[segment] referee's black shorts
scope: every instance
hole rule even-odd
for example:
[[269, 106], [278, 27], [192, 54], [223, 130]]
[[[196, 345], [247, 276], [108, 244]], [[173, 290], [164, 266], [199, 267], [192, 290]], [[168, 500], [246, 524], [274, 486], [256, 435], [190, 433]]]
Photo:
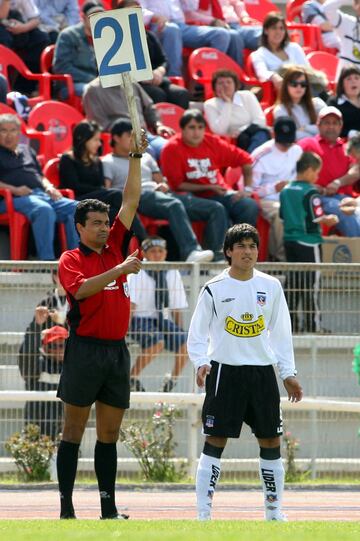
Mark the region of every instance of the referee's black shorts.
[[109, 341], [86, 337], [82, 337], [71, 333], [66, 345], [62, 371], [57, 394], [65, 403], [82, 407], [91, 405], [97, 400], [114, 407], [125, 409], [129, 408], [130, 390], [130, 357], [125, 340]]
[[228, 438], [239, 438], [243, 422], [249, 425], [257, 438], [272, 438], [282, 435], [282, 423], [279, 391], [274, 370], [272, 365], [262, 366], [245, 365], [241, 366], [234, 366], [211, 361], [211, 370], [206, 379], [206, 395], [202, 411], [203, 432], [205, 435]]

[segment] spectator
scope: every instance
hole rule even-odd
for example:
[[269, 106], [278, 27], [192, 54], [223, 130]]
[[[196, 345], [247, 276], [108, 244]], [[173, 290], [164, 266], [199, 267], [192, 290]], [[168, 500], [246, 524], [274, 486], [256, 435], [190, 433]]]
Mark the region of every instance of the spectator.
[[144, 22], [146, 26], [150, 26], [150, 30], [154, 31], [158, 36], [163, 46], [169, 62], [169, 69], [168, 74], [171, 76], [182, 76], [182, 51], [183, 47], [195, 48], [207, 46], [216, 48], [221, 51], [227, 53], [230, 41], [230, 33], [224, 28], [209, 26], [202, 26], [186, 24], [185, 17], [186, 11], [193, 10], [197, 10], [199, 6], [199, 0], [168, 0], [165, 2], [162, 0], [139, 0], [143, 10]]
[[255, 52], [251, 53], [251, 59], [256, 75], [260, 81], [271, 81], [279, 92], [280, 91], [282, 80], [282, 76], [278, 73], [285, 64], [309, 65], [304, 52], [300, 45], [289, 41], [289, 37], [284, 17], [280, 12], [271, 12], [264, 18], [261, 40], [261, 45]]
[[[319, 263], [321, 259], [321, 246], [322, 240], [320, 224], [331, 226], [338, 224], [338, 217], [334, 215], [324, 215], [319, 194], [315, 186], [322, 166], [319, 156], [310, 152], [304, 152], [296, 164], [297, 175], [296, 180], [287, 185], [280, 193], [280, 212], [284, 225], [284, 242], [287, 262]], [[320, 317], [318, 299], [320, 274], [313, 271], [300, 271], [292, 270], [290, 274], [288, 286], [288, 302], [292, 323], [293, 332], [314, 332], [320, 330]], [[301, 301], [303, 316], [303, 324], [301, 328], [298, 319], [298, 309]]]
[[342, 118], [342, 114], [336, 107], [328, 106], [322, 109], [318, 116], [318, 120], [319, 134], [308, 138], [302, 139], [299, 143], [303, 150], [315, 153], [319, 155], [322, 161], [322, 167], [316, 185], [321, 195], [321, 201], [325, 214], [335, 214], [339, 217], [339, 222], [336, 227], [344, 236], [355, 237], [360, 236], [360, 216], [347, 216], [340, 210], [340, 202], [344, 197], [353, 195], [353, 184], [359, 179], [358, 166], [354, 164], [351, 158], [345, 154], [345, 146], [343, 141], [339, 138], [343, 125]]
[[[86, 86], [83, 98], [83, 104], [86, 115], [88, 119], [95, 120], [105, 131], [109, 131], [113, 122], [121, 117], [126, 118], [130, 120], [124, 89], [120, 86], [103, 88], [98, 77]], [[172, 129], [163, 125], [159, 120], [159, 117], [152, 100], [145, 92], [139, 84], [134, 81], [133, 86], [137, 109], [139, 116], [140, 124], [146, 131], [147, 125], [156, 135], [147, 131], [147, 138], [149, 142], [149, 151], [157, 160], [162, 149], [166, 142], [164, 137], [168, 137], [174, 133]]]
[[305, 69], [299, 66], [292, 66], [287, 69], [284, 75], [279, 96], [273, 112], [274, 118], [276, 119], [282, 116], [290, 116], [296, 122], [296, 141], [301, 139], [318, 133], [318, 128], [316, 122], [318, 113], [326, 104], [320, 97], [312, 97], [309, 78]]
[[[183, 328], [181, 313], [188, 305], [180, 272], [176, 269], [164, 270], [147, 270], [143, 269], [137, 274], [130, 274], [128, 280], [130, 296], [132, 317], [131, 322], [131, 334], [141, 347], [141, 351], [130, 371], [130, 385], [132, 391], [145, 391], [139, 379], [140, 372], [164, 349], [175, 353], [175, 361], [173, 369], [170, 375], [166, 376], [161, 391], [170, 392], [175, 385], [187, 361], [187, 354], [186, 347], [187, 333]], [[160, 237], [153, 236], [143, 240], [142, 247], [145, 261], [157, 263], [165, 261], [167, 256], [166, 241]]]
[[352, 5], [355, 15], [347, 14], [340, 10], [340, 6], [344, 3], [343, 0], [326, 0], [323, 6], [323, 10], [324, 14], [334, 29], [340, 41], [340, 46], [338, 72], [345, 66], [354, 65], [360, 68], [360, 46], [358, 30], [358, 19], [360, 15], [360, 4], [359, 0], [353, 0]]
[[[68, 337], [68, 331], [64, 327], [56, 325], [48, 329], [44, 329], [41, 333], [41, 348], [29, 348], [29, 354], [33, 360], [33, 371], [32, 376], [33, 384], [27, 384], [26, 386], [29, 390], [44, 391], [51, 391], [56, 390], [59, 382], [65, 347], [65, 341]], [[41, 434], [47, 435], [55, 441], [61, 430], [63, 406], [61, 402], [57, 401], [46, 402], [38, 401], [33, 402], [27, 402], [25, 406], [25, 419], [27, 423], [35, 424], [39, 425]], [[25, 381], [27, 380], [26, 376], [23, 374]]]
[[36, 389], [38, 373], [36, 361], [36, 356], [33, 352], [38, 352], [41, 345], [41, 332], [55, 325], [65, 326], [66, 314], [68, 306], [64, 290], [60, 283], [57, 269], [52, 272], [52, 279], [54, 286], [44, 299], [40, 301], [35, 310], [34, 318], [26, 329], [25, 336], [20, 348], [18, 361], [20, 371], [24, 379], [27, 391]]
[[[169, 220], [169, 227], [178, 246], [181, 259], [189, 261], [210, 261], [214, 255], [211, 250], [202, 251], [201, 247], [198, 243], [182, 201], [170, 192], [166, 180], [162, 175], [157, 163], [150, 154], [144, 153], [141, 162], [141, 173], [142, 187], [138, 211], [145, 216], [157, 219], [164, 219]], [[111, 130], [113, 153], [105, 156], [102, 160], [106, 182], [112, 187], [120, 190], [124, 189], [129, 167], [129, 155], [132, 125], [127, 119], [120, 119], [113, 124]], [[218, 218], [215, 223], [219, 223]], [[206, 216], [208, 219], [209, 212]]]
[[228, 70], [219, 70], [213, 73], [212, 80], [212, 86], [215, 96], [205, 102], [204, 107], [205, 116], [211, 131], [219, 135], [225, 135], [237, 139], [237, 145], [250, 153], [257, 147], [269, 139], [270, 135], [269, 131], [266, 127], [265, 115], [256, 97], [251, 91], [241, 90], [241, 84], [235, 72]]
[[[146, 29], [147, 42], [153, 73], [153, 80], [141, 82], [140, 84], [155, 103], [163, 102], [167, 102], [175, 104], [185, 109], [189, 107], [189, 93], [187, 89], [172, 83], [166, 75], [168, 70], [168, 62], [163, 48], [156, 34]], [[118, 7], [123, 8], [140, 6], [139, 2], [135, 0], [122, 0]]]
[[311, 24], [319, 27], [321, 31], [323, 45], [328, 48], [341, 49], [341, 42], [332, 25], [328, 20], [324, 12], [323, 3], [324, 5], [325, 0], [310, 0], [305, 2], [302, 6], [301, 14], [303, 23], [307, 24]]
[[[230, 23], [224, 16], [220, 0], [199, 0], [197, 8], [186, 12], [186, 22], [213, 26], [227, 29], [230, 35], [230, 41], [229, 46], [226, 52], [231, 58], [241, 66], [245, 65], [243, 51], [245, 47], [252, 50], [256, 50], [259, 44], [259, 40], [261, 33], [261, 28], [248, 28], [240, 26], [238, 16], [235, 14], [235, 22]], [[248, 17], [248, 15], [243, 2], [238, 2], [242, 7]]]
[[58, 0], [51, 2], [47, 0], [34, 0], [39, 11], [40, 23], [40, 29], [48, 33], [51, 43], [55, 43], [59, 32], [68, 26], [72, 26], [77, 24], [80, 22], [79, 9], [79, 5], [77, 0]]
[[[20, 121], [16, 115], [4, 114], [0, 116], [0, 187], [9, 189], [13, 196], [14, 209], [27, 217], [31, 223], [38, 257], [41, 260], [54, 260], [55, 256], [53, 244], [54, 239], [56, 222], [61, 222], [65, 224], [68, 248], [75, 248], [78, 244], [78, 238], [73, 221], [74, 214], [77, 202], [66, 198], [44, 177], [34, 152], [25, 144], [19, 144], [21, 134]], [[6, 210], [5, 202], [0, 199], [0, 213]]]
[[[39, 17], [39, 12], [33, 0], [0, 0], [0, 43], [13, 50], [20, 56], [32, 73], [40, 73], [40, 58], [42, 50], [50, 43], [47, 33], [39, 29], [40, 20]], [[14, 84], [14, 89], [25, 94], [30, 94], [35, 91], [36, 83], [19, 75]]]
[[350, 132], [353, 130], [360, 131], [360, 67], [352, 66], [347, 66], [342, 69], [337, 83], [336, 96], [332, 97], [328, 100], [328, 105], [334, 106], [341, 111], [343, 119], [343, 125], [340, 137], [348, 137]]
[[[206, 122], [200, 111], [190, 109], [184, 113], [180, 121], [181, 133], [173, 137], [164, 148], [161, 157], [162, 169], [173, 191], [188, 194], [182, 198], [186, 209], [191, 208], [194, 199], [205, 198], [207, 203], [215, 201], [226, 209], [228, 220], [235, 224], [244, 222], [252, 224], [256, 223], [258, 212], [258, 207], [255, 201], [247, 196], [247, 189], [251, 191], [252, 175], [251, 158], [248, 153], [220, 139], [216, 136], [205, 132]], [[245, 189], [236, 191], [228, 187], [221, 172], [228, 167], [242, 167]], [[224, 230], [214, 232], [219, 251], [224, 238]]]
[[281, 117], [274, 122], [274, 131], [275, 139], [268, 141], [259, 147], [252, 153], [253, 162], [253, 186], [260, 199], [260, 204], [264, 218], [271, 223], [269, 242], [269, 255], [272, 260], [279, 261], [285, 260], [283, 241], [283, 225], [279, 215], [279, 194], [284, 186], [290, 181], [294, 180], [296, 172], [296, 163], [302, 152], [302, 148], [295, 144], [296, 126], [294, 120], [289, 117]]
[[[82, 5], [81, 12], [81, 17], [82, 21], [75, 25], [69, 26], [61, 31], [56, 41], [53, 62], [53, 72], [60, 74], [70, 74], [73, 79], [75, 92], [77, 96], [82, 96], [85, 85], [95, 78], [98, 73], [94, 49], [92, 40], [89, 16], [93, 13], [104, 11], [104, 8], [94, 0], [89, 0]], [[60, 93], [63, 98], [67, 97], [65, 87]]]

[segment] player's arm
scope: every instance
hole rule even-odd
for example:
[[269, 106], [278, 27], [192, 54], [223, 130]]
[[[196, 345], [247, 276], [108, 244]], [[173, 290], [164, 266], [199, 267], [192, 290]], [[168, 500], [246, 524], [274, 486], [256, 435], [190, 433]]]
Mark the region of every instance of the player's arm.
[[130, 230], [138, 206], [141, 193], [141, 157], [148, 145], [145, 131], [141, 130], [140, 142], [137, 143], [134, 133], [132, 134], [129, 158], [129, 169], [127, 178], [123, 192], [123, 199], [121, 207], [119, 211], [118, 216], [121, 221], [126, 228]]
[[213, 298], [208, 287], [204, 287], [200, 294], [197, 305], [194, 311], [190, 324], [187, 343], [188, 355], [194, 366], [196, 373], [197, 384], [200, 388], [204, 386], [206, 376], [210, 371], [211, 367], [209, 359], [207, 354], [210, 325], [214, 312]]

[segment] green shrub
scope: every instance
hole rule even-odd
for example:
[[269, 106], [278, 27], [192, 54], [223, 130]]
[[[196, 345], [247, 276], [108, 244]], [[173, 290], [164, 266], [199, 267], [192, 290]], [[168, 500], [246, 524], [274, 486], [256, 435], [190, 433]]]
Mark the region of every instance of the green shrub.
[[173, 405], [168, 405], [163, 403], [155, 404], [155, 408], [151, 416], [147, 421], [135, 423], [121, 429], [120, 436], [123, 443], [138, 460], [145, 479], [149, 481], [166, 482], [178, 481], [184, 474], [184, 464], [177, 470], [174, 461], [176, 444], [174, 441], [174, 428], [175, 418], [180, 415]]
[[45, 481], [50, 479], [49, 466], [50, 461], [56, 449], [56, 444], [47, 436], [41, 435], [39, 425], [29, 424], [22, 429], [21, 433], [14, 433], [5, 443], [5, 449], [11, 454], [20, 473], [21, 478], [26, 481]]

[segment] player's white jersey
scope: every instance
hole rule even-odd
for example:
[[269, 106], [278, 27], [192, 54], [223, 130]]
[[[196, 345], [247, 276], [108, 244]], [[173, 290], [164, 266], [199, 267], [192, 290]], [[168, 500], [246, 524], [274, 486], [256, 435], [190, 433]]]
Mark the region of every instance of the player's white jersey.
[[230, 365], [260, 365], [278, 364], [279, 372], [282, 379], [294, 375], [295, 367], [289, 312], [283, 291], [279, 280], [255, 269], [251, 280], [241, 281], [230, 277], [227, 270], [206, 283], [200, 294], [191, 322], [188, 337], [188, 354], [196, 370], [202, 365], [209, 364], [211, 360]]

